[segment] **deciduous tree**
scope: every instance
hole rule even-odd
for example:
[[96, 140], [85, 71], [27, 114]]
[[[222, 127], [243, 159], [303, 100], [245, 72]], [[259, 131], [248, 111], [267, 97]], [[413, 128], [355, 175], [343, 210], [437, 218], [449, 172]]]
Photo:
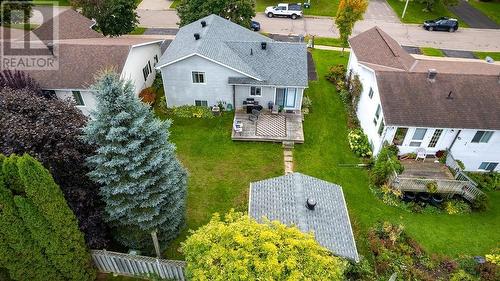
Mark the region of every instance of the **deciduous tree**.
[[89, 174], [94, 181], [102, 185], [100, 193], [106, 204], [106, 218], [115, 230], [115, 238], [125, 246], [135, 248], [152, 249], [151, 232], [157, 230], [159, 241], [169, 241], [176, 237], [184, 222], [187, 173], [176, 158], [174, 145], [168, 141], [170, 121], [162, 121], [156, 118], [148, 105], [141, 102], [135, 94], [131, 82], [121, 81], [116, 73], [105, 72], [94, 87], [97, 100], [97, 110], [85, 129], [85, 139], [90, 143], [98, 146], [97, 154], [87, 159], [89, 164], [94, 168]]
[[22, 23], [26, 22], [29, 18], [31, 14], [33, 4], [32, 4], [31, 0], [20, 0], [14, 1], [6, 0], [0, 0], [0, 24], [11, 24]]
[[105, 248], [108, 242], [106, 225], [102, 219], [102, 215], [104, 206], [98, 194], [100, 188], [88, 178], [86, 174], [90, 170], [85, 164], [86, 157], [92, 155], [95, 148], [83, 142], [80, 137], [87, 118], [76, 108], [71, 103], [57, 99], [49, 99], [38, 96], [28, 88], [15, 90], [0, 87], [0, 152], [7, 155], [28, 153], [34, 156], [50, 170], [56, 182], [60, 186], [69, 205], [78, 219], [80, 228], [84, 233], [87, 244], [92, 248]]
[[218, 15], [233, 22], [248, 28], [250, 27], [252, 18], [255, 16], [255, 0], [181, 0], [180, 4], [177, 7], [177, 13], [180, 19], [180, 25], [183, 26], [209, 15], [214, 14]]
[[348, 39], [352, 32], [354, 25], [357, 21], [362, 19], [368, 5], [368, 2], [365, 0], [340, 0], [335, 21], [336, 25], [339, 30], [341, 42], [343, 48], [348, 47]]
[[261, 224], [245, 215], [231, 211], [222, 220], [219, 215], [215, 214], [209, 223], [195, 231], [182, 245], [182, 250], [186, 257], [187, 264], [186, 273], [189, 280], [232, 280], [236, 275], [242, 280], [344, 280], [343, 275], [346, 268], [346, 261], [334, 256], [326, 249], [319, 245], [311, 234], [304, 234], [295, 227], [288, 227], [276, 221]]
[[0, 266], [7, 269], [11, 278], [17, 280], [95, 280], [95, 270], [92, 265], [90, 257], [85, 245], [83, 235], [79, 230], [76, 218], [69, 208], [61, 191], [48, 172], [40, 163], [30, 156], [26, 154], [21, 157], [12, 155], [6, 160], [0, 160], [1, 165], [0, 190], [0, 239], [0, 251], [4, 257], [0, 259]]

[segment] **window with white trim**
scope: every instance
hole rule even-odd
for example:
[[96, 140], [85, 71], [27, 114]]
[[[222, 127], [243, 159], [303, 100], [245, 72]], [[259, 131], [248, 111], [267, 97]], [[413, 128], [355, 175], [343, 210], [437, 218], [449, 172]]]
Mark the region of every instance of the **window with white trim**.
[[425, 128], [416, 128], [411, 141], [410, 144], [410, 146], [415, 147], [420, 147], [427, 131], [427, 129]]
[[205, 83], [205, 72], [192, 71], [192, 79], [193, 83], [197, 84], [201, 84]]
[[372, 88], [370, 86], [369, 94], [368, 95], [370, 99], [372, 99], [374, 92]]
[[380, 114], [381, 108], [380, 103], [377, 107], [374, 120], [373, 121], [375, 125], [377, 125], [379, 116], [380, 116]]
[[428, 147], [432, 147], [432, 148], [436, 147], [437, 143], [438, 142], [441, 135], [443, 131], [442, 129], [436, 129], [433, 134], [429, 143]]
[[474, 143], [488, 143], [488, 142], [493, 134], [493, 131], [477, 131], [473, 138], [471, 142]]
[[205, 100], [195, 100], [195, 106], [201, 106], [208, 107], [208, 102]]
[[261, 95], [261, 89], [262, 91], [261, 87], [259, 87], [251, 86], [250, 89], [250, 96], [255, 96], [260, 97]]
[[382, 118], [380, 125], [378, 129], [378, 135], [381, 136], [383, 132], [385, 127], [384, 121]]
[[85, 106], [85, 104], [82, 96], [80, 91], [72, 91], [73, 98], [76, 104], [76, 106]]
[[143, 76], [145, 81], [146, 81], [150, 73], [152, 73], [152, 71], [150, 61], [148, 61], [148, 63], [144, 66], [142, 72], [143, 70]]
[[480, 170], [489, 171], [491, 172], [495, 170], [499, 163], [497, 162], [482, 162], [479, 167], [478, 169]]

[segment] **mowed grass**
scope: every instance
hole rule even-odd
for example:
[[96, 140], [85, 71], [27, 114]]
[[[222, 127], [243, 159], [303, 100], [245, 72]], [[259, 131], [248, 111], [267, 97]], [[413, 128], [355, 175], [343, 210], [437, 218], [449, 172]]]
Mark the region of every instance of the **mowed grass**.
[[[457, 18], [457, 16], [447, 9], [446, 6], [439, 2], [434, 5], [433, 11], [426, 12], [422, 10], [425, 8], [425, 4], [421, 3], [417, 1], [410, 1], [407, 8], [405, 16], [402, 20], [401, 18], [402, 14], [406, 1], [394, 0], [387, 0], [387, 2], [392, 8], [401, 20], [402, 22], [406, 23], [410, 23], [423, 24], [424, 20], [429, 20], [444, 16], [449, 17]], [[459, 21], [460, 26], [465, 26], [465, 22]]]
[[500, 2], [499, 0], [495, 0], [488, 2], [483, 2], [476, 0], [472, 0], [468, 1], [468, 3], [480, 11], [498, 24], [500, 25]]
[[488, 56], [492, 58], [492, 59], [496, 61], [500, 61], [500, 52], [474, 52], [474, 54], [477, 58], [481, 59], [485, 59]]
[[232, 208], [238, 211], [248, 211], [248, 191], [250, 182], [265, 179], [271, 177], [282, 175], [284, 171], [282, 144], [270, 143], [242, 142], [232, 142], [231, 137], [233, 114], [228, 113], [221, 117], [212, 119], [178, 118], [173, 119], [173, 124], [171, 128], [171, 141], [176, 144], [178, 157], [189, 172], [189, 180], [187, 206], [187, 226], [180, 235], [168, 248], [165, 252], [165, 257], [173, 259], [181, 259], [182, 255], [178, 250], [180, 244], [189, 233], [188, 229], [194, 230], [207, 223], [214, 212], [225, 213]]
[[148, 29], [145, 27], [136, 26], [133, 31], [128, 34], [133, 35], [140, 35], [144, 34], [144, 32]]
[[434, 48], [428, 47], [421, 47], [420, 49], [423, 55], [430, 56], [443, 57], [445, 56], [442, 50]]
[[32, 0], [33, 4], [38, 5], [42, 5], [42, 6], [46, 5], [63, 6], [69, 6], [71, 5], [70, 0]]
[[[309, 9], [304, 8], [303, 10], [305, 15], [327, 16], [334, 17], [336, 14], [339, 3], [339, 0], [310, 0], [311, 6]], [[281, 2], [274, 0], [256, 0], [256, 12], [264, 12], [265, 8], [269, 6], [275, 6], [279, 3], [287, 3], [285, 2]], [[302, 1], [305, 2], [307, 1]], [[296, 2], [291, 2], [294, 3]]]
[[316, 45], [331, 46], [338, 47], [342, 47], [342, 43], [340, 39], [340, 38], [322, 37], [316, 37], [318, 36], [314, 37], [314, 44]]
[[500, 192], [492, 192], [488, 193], [490, 200], [490, 211], [465, 215], [427, 214], [415, 214], [406, 212], [398, 208], [385, 205], [373, 195], [369, 188], [368, 172], [364, 169], [343, 166], [342, 164], [354, 164], [362, 162], [350, 152], [347, 141], [346, 115], [343, 105], [332, 84], [323, 78], [328, 68], [333, 65], [341, 63], [347, 63], [348, 53], [340, 57], [340, 52], [319, 50], [313, 50], [313, 57], [316, 64], [319, 80], [310, 82], [307, 93], [312, 99], [313, 104], [311, 113], [306, 117], [304, 125], [305, 143], [301, 145], [297, 145], [294, 151], [295, 170], [335, 183], [340, 184], [343, 188], [355, 234], [358, 248], [361, 254], [365, 255], [369, 254], [366, 234], [368, 229], [378, 221], [388, 221], [404, 225], [408, 233], [415, 239], [429, 252], [457, 256], [462, 254], [479, 255], [488, 253], [492, 249], [499, 246], [500, 232]]

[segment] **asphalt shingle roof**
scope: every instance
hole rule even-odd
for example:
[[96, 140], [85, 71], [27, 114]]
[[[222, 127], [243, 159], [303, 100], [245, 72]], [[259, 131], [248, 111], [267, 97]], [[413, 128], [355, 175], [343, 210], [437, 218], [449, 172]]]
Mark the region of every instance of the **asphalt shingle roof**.
[[[312, 232], [319, 244], [329, 249], [332, 253], [355, 261], [359, 259], [342, 189], [340, 186], [309, 176], [299, 173], [295, 173], [256, 182], [250, 183], [249, 215], [261, 222], [264, 217], [273, 220], [277, 220], [288, 225], [296, 225], [302, 232]], [[310, 210], [305, 206], [308, 198], [314, 199], [317, 203], [314, 210]]]
[[[215, 15], [210, 15], [181, 28], [172, 42], [158, 63], [159, 68], [195, 54], [209, 59], [234, 69], [249, 77], [262, 82], [261, 84], [307, 87], [307, 48], [305, 44], [276, 42], [269, 38]], [[267, 42], [267, 50], [261, 50], [261, 42]], [[195, 41], [194, 34], [200, 34], [200, 39]], [[206, 27], [202, 27], [201, 20], [206, 22]]]

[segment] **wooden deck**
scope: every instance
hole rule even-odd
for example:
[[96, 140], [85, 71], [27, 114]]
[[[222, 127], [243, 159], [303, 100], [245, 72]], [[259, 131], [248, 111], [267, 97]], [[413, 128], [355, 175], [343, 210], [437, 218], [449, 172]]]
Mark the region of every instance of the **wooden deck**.
[[[269, 112], [262, 112], [257, 121], [251, 121], [248, 114], [241, 112], [236, 112], [234, 118], [232, 132], [231, 136], [233, 140], [242, 141], [252, 141], [275, 142], [286, 142], [303, 143], [304, 141], [302, 114], [294, 113], [288, 113], [272, 114]], [[236, 132], [234, 128], [235, 122], [240, 122], [243, 127], [242, 132]]]
[[400, 162], [404, 165], [404, 170], [400, 177], [413, 178], [437, 179], [448, 180], [454, 180], [454, 177], [447, 167], [443, 164], [439, 162], [435, 162], [435, 159], [426, 159], [423, 163], [422, 160], [416, 161], [412, 159], [403, 160]]

